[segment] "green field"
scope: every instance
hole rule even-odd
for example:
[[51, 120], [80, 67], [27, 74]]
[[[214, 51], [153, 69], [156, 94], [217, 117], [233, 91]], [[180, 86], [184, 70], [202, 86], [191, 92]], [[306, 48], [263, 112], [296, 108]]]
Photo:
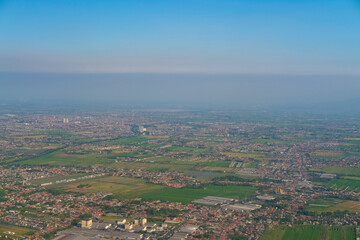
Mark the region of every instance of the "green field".
[[164, 150], [172, 153], [182, 153], [191, 154], [192, 156], [196, 156], [200, 154], [206, 153], [209, 150], [205, 148], [200, 148], [184, 146], [170, 146], [165, 148], [164, 149]]
[[142, 179], [131, 178], [123, 177], [110, 176], [88, 180], [79, 181], [75, 183], [63, 184], [59, 187], [60, 186], [54, 186], [66, 191], [78, 192], [83, 193], [95, 193], [100, 192], [113, 193], [117, 197], [121, 199], [129, 198], [133, 198], [137, 197], [142, 194], [149, 193], [162, 189], [164, 186], [146, 183], [146, 181]]
[[123, 199], [134, 198], [138, 197], [150, 200], [158, 200], [187, 203], [206, 196], [212, 196], [229, 197], [239, 199], [252, 198], [257, 188], [246, 186], [234, 185], [222, 186], [210, 185], [203, 188], [182, 188], [180, 189], [162, 186], [149, 183], [142, 179], [122, 177], [108, 176], [99, 178], [74, 182], [55, 185], [51, 185], [50, 188], [56, 189], [60, 189], [65, 191], [78, 192], [87, 194], [101, 192], [113, 193], [116, 198]]
[[68, 154], [63, 150], [58, 150], [45, 155], [44, 155], [34, 158], [20, 162], [20, 164], [33, 165], [45, 165], [68, 166], [82, 166], [86, 167], [91, 166], [97, 164], [103, 164], [110, 163], [114, 161], [106, 158], [99, 155], [93, 154]]
[[319, 199], [309, 202], [305, 208], [308, 211], [319, 213], [327, 212], [344, 211], [354, 212], [355, 213], [360, 212], [360, 202], [358, 201], [353, 201], [345, 200], [334, 198], [321, 198], [323, 199]]
[[107, 158], [113, 159], [120, 158], [127, 158], [142, 159], [152, 157], [154, 157], [154, 155], [145, 154], [141, 154], [134, 152], [124, 152], [122, 153], [118, 153], [114, 155], [107, 156]]
[[264, 160], [265, 156], [268, 153], [264, 152], [222, 152], [222, 154], [228, 157], [238, 158], [241, 159], [245, 158], [247, 159]]
[[[85, 151], [73, 152], [69, 153], [64, 149], [60, 149], [34, 158], [24, 160], [18, 163], [24, 165], [34, 165], [75, 166], [87, 167], [92, 166], [96, 164], [103, 165], [107, 166], [115, 162], [116, 159], [126, 159], [128, 158], [136, 160], [157, 157], [151, 154], [144, 154], [140, 152], [124, 151], [116, 152], [118, 151], [111, 151], [106, 154], [102, 153], [100, 154], [98, 150], [88, 149]], [[123, 145], [135, 145], [141, 147], [148, 147], [161, 146], [163, 141], [164, 141], [169, 137], [165, 136], [135, 136], [137, 137], [122, 138], [114, 139], [116, 140], [104, 141], [108, 144]], [[200, 153], [204, 150], [199, 150]]]
[[180, 161], [171, 160], [170, 162], [165, 162], [159, 161], [158, 162], [156, 158], [151, 158], [152, 162], [148, 161], [130, 161], [126, 162], [124, 161], [120, 161], [106, 166], [110, 168], [132, 169], [154, 170], [160, 170], [175, 171], [184, 172], [195, 168], [196, 163], [194, 162], [178, 160]]
[[324, 168], [320, 169], [312, 169], [312, 171], [321, 171], [321, 172], [337, 174], [349, 176], [359, 176], [360, 178], [360, 168], [345, 167], [329, 166], [325, 166]]
[[201, 165], [213, 167], [229, 167], [229, 166], [231, 162], [232, 161], [211, 161], [213, 162], [209, 162], [199, 163], [199, 165]]
[[338, 190], [342, 190], [351, 191], [360, 192], [360, 181], [356, 180], [348, 179], [334, 179], [330, 181], [325, 183], [326, 184], [320, 183], [322, 184], [329, 188]]
[[137, 136], [133, 137], [123, 138], [119, 138], [117, 139], [112, 141], [112, 143], [118, 144], [131, 145], [143, 145], [145, 146], [152, 143], [148, 143], [146, 142], [154, 140], [157, 141], [168, 138], [168, 136]]
[[114, 159], [121, 158], [144, 159], [147, 158], [154, 157], [153, 155], [145, 154], [141, 154], [133, 152], [127, 152], [115, 154], [107, 156], [101, 155], [96, 153], [78, 154], [68, 154], [63, 150], [59, 150], [54, 152], [41, 156], [20, 162], [20, 164], [25, 165], [45, 165], [68, 166], [80, 166], [85, 167], [92, 166], [95, 164], [108, 165], [114, 163]]
[[0, 225], [0, 233], [12, 232], [16, 234], [12, 235], [14, 234], [7, 234], [10, 236], [20, 237], [26, 235], [30, 235], [34, 233], [35, 231], [31, 229], [27, 228], [14, 226]]
[[243, 168], [257, 168], [258, 166], [258, 162], [248, 162], [250, 163], [245, 163], [243, 166]]
[[154, 191], [146, 193], [140, 194], [139, 196], [145, 199], [154, 200], [158, 200], [178, 202], [188, 203], [194, 200], [202, 198], [206, 196], [212, 196], [227, 197], [231, 198], [240, 199], [252, 198], [254, 195], [254, 193], [257, 189], [253, 187], [236, 185], [220, 186], [211, 185], [201, 189], [187, 188], [177, 189], [168, 187]]
[[305, 207], [305, 210], [318, 213], [327, 212], [332, 212], [336, 210], [333, 210], [333, 207], [338, 204], [344, 202], [344, 200], [335, 198], [320, 198], [309, 202]]
[[298, 225], [291, 227], [289, 227], [282, 225], [278, 226], [271, 228], [267, 228], [260, 240], [355, 240], [355, 227], [349, 226], [331, 226], [307, 225]]

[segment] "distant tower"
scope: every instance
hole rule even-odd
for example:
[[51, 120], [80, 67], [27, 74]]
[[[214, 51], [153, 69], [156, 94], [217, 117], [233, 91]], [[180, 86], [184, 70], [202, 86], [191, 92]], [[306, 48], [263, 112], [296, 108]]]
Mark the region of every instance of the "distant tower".
[[63, 123], [69, 123], [69, 119], [67, 118], [63, 118]]

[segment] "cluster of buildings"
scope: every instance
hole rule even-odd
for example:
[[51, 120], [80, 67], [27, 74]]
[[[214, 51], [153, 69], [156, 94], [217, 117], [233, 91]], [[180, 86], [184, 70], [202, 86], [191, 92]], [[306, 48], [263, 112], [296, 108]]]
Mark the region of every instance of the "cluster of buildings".
[[176, 172], [168, 172], [148, 171], [140, 169], [132, 169], [128, 170], [120, 169], [115, 171], [113, 174], [115, 176], [123, 176], [141, 178], [145, 179], [151, 183], [165, 185], [176, 188], [181, 188], [192, 185], [196, 185], [199, 184], [199, 180], [198, 180], [191, 176], [188, 176], [182, 173]]
[[[5, 114], [0, 116], [0, 160], [11, 163], [0, 166], [0, 221], [5, 224], [21, 226], [35, 230], [34, 239], [43, 239], [46, 235], [58, 232], [53, 239], [97, 239], [101, 238], [128, 239], [191, 239], [198, 238], [227, 239], [230, 234], [239, 233], [251, 239], [259, 239], [266, 227], [280, 224], [289, 225], [300, 224], [359, 225], [360, 213], [354, 212], [336, 214], [311, 215], [304, 210], [309, 202], [320, 197], [332, 197], [356, 201], [360, 200], [359, 190], [345, 188], [340, 191], [322, 186], [313, 185], [310, 181], [314, 176], [323, 181], [340, 179], [340, 174], [311, 172], [310, 169], [321, 169], [326, 166], [360, 168], [360, 163], [357, 153], [357, 145], [335, 137], [346, 135], [357, 134], [358, 123], [335, 122], [320, 129], [309, 120], [298, 126], [290, 124], [272, 124], [265, 121], [236, 121], [220, 112], [215, 121], [213, 113], [167, 112], [124, 111], [117, 112], [55, 113], [42, 112], [22, 114]], [[100, 177], [108, 175], [145, 179], [149, 182], [176, 188], [182, 188], [207, 183], [235, 184], [252, 186], [258, 189], [257, 196], [245, 202], [217, 196], [208, 196], [188, 204], [134, 199], [121, 200], [106, 197], [111, 193], [103, 192], [88, 194], [48, 190], [55, 185]], [[225, 163], [211, 169], [214, 174], [229, 173], [239, 178], [218, 181], [210, 178], [197, 179], [182, 172], [164, 169], [146, 170], [138, 168], [121, 169], [122, 163], [138, 163], [143, 166], [152, 166], [158, 156], [162, 157], [161, 167], [169, 158], [172, 162], [185, 160], [197, 170], [210, 169], [207, 163]], [[79, 156], [90, 153], [102, 160], [89, 167], [82, 163], [77, 166], [21, 166], [16, 163], [26, 163], [35, 156], [50, 153], [56, 150], [63, 151], [60, 157]], [[134, 128], [140, 134], [153, 135], [140, 137], [151, 139], [145, 143], [123, 144], [117, 139], [134, 136]], [[149, 208], [178, 210], [179, 216], [145, 216]], [[253, 159], [221, 154], [222, 152], [245, 153], [261, 152], [263, 159]], [[157, 156], [151, 159], [120, 155], [125, 152], [138, 153], [143, 156]], [[350, 146], [355, 153], [342, 156], [340, 146]], [[74, 174], [82, 174], [86, 176], [66, 178]], [[58, 180], [42, 181], [55, 176]], [[109, 220], [109, 213], [117, 219]], [[9, 237], [14, 234], [10, 233], [4, 233]], [[160, 139], [153, 136], [165, 136]]]

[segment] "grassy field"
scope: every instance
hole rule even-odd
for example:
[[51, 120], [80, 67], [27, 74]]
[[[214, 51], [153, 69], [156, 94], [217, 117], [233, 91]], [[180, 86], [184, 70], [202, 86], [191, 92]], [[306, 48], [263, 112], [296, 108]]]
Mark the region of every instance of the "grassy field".
[[211, 161], [213, 162], [208, 162], [200, 163], [200, 165], [204, 165], [212, 167], [229, 167], [229, 166], [231, 162], [232, 161]]
[[147, 144], [148, 141], [153, 140], [160, 140], [170, 138], [167, 136], [136, 136], [134, 137], [124, 138], [120, 138], [112, 141], [112, 143], [128, 145], [136, 145]]
[[177, 161], [173, 159], [169, 161], [165, 161], [159, 160], [156, 158], [150, 158], [152, 159], [148, 159], [145, 161], [132, 161], [124, 162], [126, 161], [121, 161], [107, 165], [107, 167], [112, 168], [133, 169], [154, 170], [158, 170], [160, 169], [170, 171], [174, 171], [185, 172], [189, 170], [195, 169], [195, 167], [197, 163], [195, 162], [183, 160], [179, 160]]
[[329, 212], [333, 212], [332, 208], [336, 205], [344, 202], [344, 200], [335, 198], [320, 198], [309, 202], [306, 206], [305, 208], [307, 211], [318, 212], [316, 213]]
[[244, 199], [253, 197], [254, 193], [257, 189], [253, 187], [245, 186], [234, 185], [224, 186], [219, 186], [211, 185], [201, 189], [185, 188], [179, 189], [171, 188], [167, 187], [162, 189], [141, 194], [138, 196], [145, 199], [154, 200], [158, 200], [178, 202], [188, 203], [194, 200], [202, 198], [206, 196], [211, 196], [228, 197], [238, 199]]
[[127, 158], [142, 159], [152, 157], [154, 157], [154, 155], [145, 154], [141, 154], [134, 152], [121, 152], [123, 153], [119, 153], [112, 155], [106, 157], [111, 159], [122, 158]]
[[220, 173], [209, 171], [202, 171], [194, 170], [190, 170], [186, 172], [186, 174], [192, 176], [196, 178], [203, 179], [209, 179], [209, 180], [214, 177], [217, 176], [222, 176], [223, 174], [224, 173]]
[[71, 165], [72, 166], [85, 166], [83, 167], [91, 166], [97, 164], [104, 164], [109, 163], [115, 161], [106, 158], [99, 155], [93, 154], [68, 154], [63, 151], [65, 150], [58, 150], [42, 156], [23, 161], [19, 164], [34, 165], [53, 165], [60, 166], [62, 165], [67, 166]]
[[360, 168], [343, 167], [327, 166], [321, 169], [310, 169], [310, 171], [321, 172], [338, 174], [338, 177], [330, 180], [322, 179], [321, 181], [316, 179], [315, 179], [313, 183], [316, 184], [325, 186], [329, 188], [338, 190], [351, 191], [360, 192]]
[[351, 191], [360, 192], [360, 181], [356, 180], [348, 179], [334, 179], [324, 184], [326, 186], [332, 189], [342, 190]]
[[121, 199], [133, 198], [140, 197], [149, 200], [158, 200], [187, 203], [206, 196], [214, 196], [229, 197], [237, 199], [242, 199], [254, 197], [254, 192], [258, 189], [253, 187], [236, 185], [222, 186], [211, 185], [204, 188], [197, 189], [191, 188], [184, 188], [180, 189], [147, 183], [143, 179], [109, 176], [100, 178], [88, 180], [79, 181], [75, 183], [67, 183], [56, 185], [49, 188], [61, 189], [66, 191], [79, 192], [86, 194], [100, 192], [108, 192]]
[[27, 160], [20, 162], [20, 164], [25, 165], [44, 165], [67, 166], [80, 166], [85, 167], [92, 166], [96, 164], [107, 165], [114, 163], [115, 159], [120, 158], [143, 159], [153, 157], [155, 156], [146, 154], [141, 154], [134, 152], [123, 152], [115, 154], [109, 155], [101, 155], [97, 153], [75, 154], [69, 154], [62, 150], [57, 150], [59, 151], [52, 152], [48, 154]]
[[16, 234], [10, 236], [20, 237], [26, 235], [30, 235], [34, 233], [35, 231], [31, 229], [27, 228], [20, 227], [14, 226], [0, 225], [0, 233], [12, 232]]
[[245, 168], [257, 168], [258, 167], [258, 163], [256, 162], [249, 162], [251, 163], [246, 163], [242, 166]]
[[141, 179], [121, 177], [111, 176], [107, 177], [81, 181], [75, 183], [67, 184], [62, 187], [65, 191], [69, 191], [86, 193], [109, 192], [122, 199], [127, 198], [133, 198], [137, 197], [142, 194], [149, 193], [162, 189], [164, 186], [146, 183], [146, 181]]
[[342, 167], [331, 166], [327, 166], [323, 168], [320, 170], [327, 173], [342, 174], [340, 175], [355, 176], [359, 176], [360, 178], [360, 168]]
[[236, 171], [236, 169], [234, 168], [218, 167], [212, 167], [208, 166], [200, 169], [202, 171], [207, 171], [221, 173], [235, 173]]
[[266, 154], [267, 153], [251, 152], [244, 153], [242, 152], [222, 152], [222, 154], [228, 156], [228, 157], [243, 158], [247, 158], [247, 159], [251, 158], [257, 160], [263, 160], [263, 159]]
[[190, 154], [194, 156], [198, 156], [199, 155], [207, 152], [209, 150], [205, 148], [199, 148], [183, 146], [170, 146], [165, 148], [164, 149], [164, 150], [175, 153], [186, 153]]
[[304, 208], [308, 211], [316, 212], [319, 213], [326, 212], [343, 211], [347, 211], [356, 213], [360, 213], [360, 202], [358, 201], [353, 201], [345, 200], [334, 198], [322, 198], [324, 199], [320, 199], [309, 202], [309, 204]]
[[360, 177], [350, 176], [346, 176], [342, 178], [350, 180], [355, 180], [360, 181]]
[[273, 228], [267, 228], [260, 240], [305, 240], [303, 239], [310, 240], [355, 240], [355, 227], [349, 226], [333, 226], [303, 225], [298, 225], [291, 227], [280, 225]]
[[116, 221], [120, 219], [120, 217], [112, 216], [101, 216], [101, 219], [104, 220]]
[[347, 201], [340, 203], [334, 206], [332, 209], [336, 211], [338, 210], [340, 211], [344, 211], [346, 210], [350, 212], [355, 212], [360, 213], [360, 202], [358, 201]]

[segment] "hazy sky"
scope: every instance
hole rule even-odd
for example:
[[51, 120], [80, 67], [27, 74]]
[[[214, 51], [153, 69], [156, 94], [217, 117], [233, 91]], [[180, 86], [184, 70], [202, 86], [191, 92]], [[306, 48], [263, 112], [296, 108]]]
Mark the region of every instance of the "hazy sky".
[[198, 102], [252, 105], [265, 105], [291, 103], [311, 103], [329, 101], [342, 101], [359, 98], [360, 88], [360, 0], [71, 0], [0, 0], [0, 100], [66, 99], [71, 100], [103, 100], [157, 102]]
[[105, 0], [30, 0], [0, 0], [0, 71], [15, 72], [44, 72], [121, 73], [125, 72], [200, 73], [287, 74], [360, 75], [360, 0]]
[[200, 104], [220, 105], [229, 107], [262, 108], [277, 106], [307, 105], [315, 103], [321, 103], [343, 105], [354, 104], [358, 105], [360, 101], [359, 93], [360, 87], [360, 79], [356, 77], [320, 76], [304, 76], [232, 75], [214, 74], [210, 75], [198, 74], [111, 74], [73, 74], [31, 73], [0, 73], [0, 78], [7, 79], [2, 81], [0, 91], [0, 103], [4, 100], [20, 100], [24, 101], [39, 100], [50, 100], [70, 102], [74, 101], [97, 102], [107, 102], [117, 104], [126, 104], [130, 103], [143, 104], [192, 104], [196, 106]]

